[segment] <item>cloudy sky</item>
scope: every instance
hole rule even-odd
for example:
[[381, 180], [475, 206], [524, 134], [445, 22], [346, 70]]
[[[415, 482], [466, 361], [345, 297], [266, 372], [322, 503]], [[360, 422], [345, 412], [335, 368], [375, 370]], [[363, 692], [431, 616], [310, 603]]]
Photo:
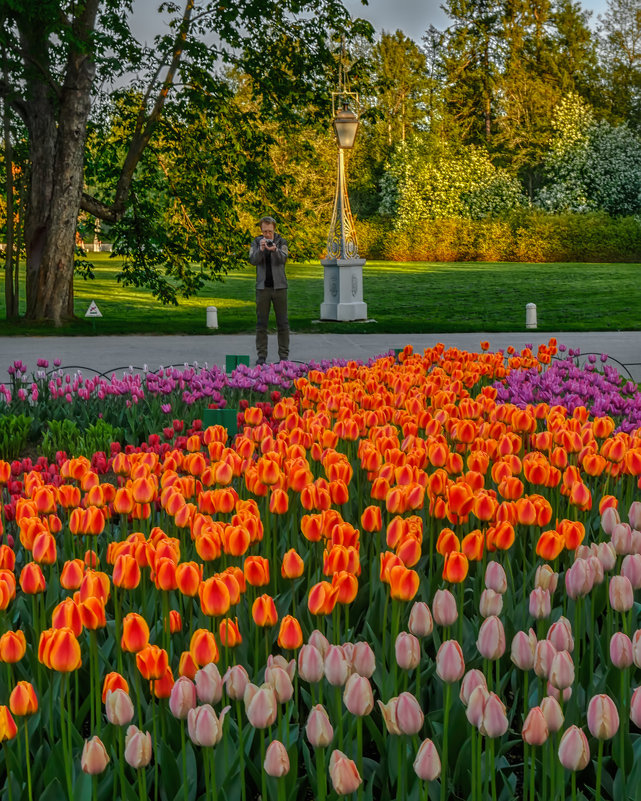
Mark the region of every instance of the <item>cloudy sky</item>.
[[[392, 33], [399, 28], [418, 43], [430, 24], [442, 29], [447, 25], [447, 18], [441, 9], [439, 0], [370, 0], [365, 7], [359, 0], [343, 0], [346, 6], [353, 16], [361, 16], [371, 21], [377, 31], [385, 30]], [[160, 0], [133, 0], [134, 11], [133, 30], [142, 39], [151, 42], [153, 36], [163, 30], [161, 20], [157, 12]], [[597, 15], [604, 13], [607, 7], [607, 0], [581, 0], [582, 7], [586, 10], [592, 11], [592, 23], [595, 24]]]

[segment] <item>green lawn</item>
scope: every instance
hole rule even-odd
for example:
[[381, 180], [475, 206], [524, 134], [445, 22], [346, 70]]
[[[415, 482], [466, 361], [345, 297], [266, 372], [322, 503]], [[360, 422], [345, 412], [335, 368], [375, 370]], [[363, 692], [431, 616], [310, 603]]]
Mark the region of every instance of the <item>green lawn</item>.
[[[641, 330], [641, 264], [390, 263], [374, 261], [364, 266], [364, 296], [371, 322], [361, 323], [323, 323], [322, 332], [422, 332], [510, 331], [524, 329], [526, 303], [536, 303], [539, 331]], [[121, 263], [105, 254], [90, 254], [97, 267], [95, 281], [76, 280], [76, 322], [58, 330], [21, 321], [18, 326], [5, 321], [4, 293], [0, 301], [0, 335], [53, 334], [92, 334], [95, 326], [83, 316], [93, 298], [104, 316], [95, 323], [96, 334], [134, 333], [203, 334], [209, 331], [206, 327], [206, 306], [218, 307], [219, 333], [248, 332], [254, 330], [254, 270], [250, 265], [229, 275], [224, 282], [209, 282], [196, 297], [180, 301], [179, 307], [163, 306], [146, 291], [123, 287], [114, 280]], [[319, 263], [288, 264], [290, 325], [295, 332], [317, 331], [320, 305], [323, 300], [323, 271]], [[0, 270], [2, 286], [4, 271]]]

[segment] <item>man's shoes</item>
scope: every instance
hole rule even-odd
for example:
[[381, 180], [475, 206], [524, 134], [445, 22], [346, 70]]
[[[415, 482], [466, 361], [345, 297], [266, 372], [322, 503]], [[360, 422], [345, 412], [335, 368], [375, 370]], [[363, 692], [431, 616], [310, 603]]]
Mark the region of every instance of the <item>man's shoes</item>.
[[262, 357], [259, 357], [256, 362], [256, 366], [264, 365], [266, 363], [266, 359]]

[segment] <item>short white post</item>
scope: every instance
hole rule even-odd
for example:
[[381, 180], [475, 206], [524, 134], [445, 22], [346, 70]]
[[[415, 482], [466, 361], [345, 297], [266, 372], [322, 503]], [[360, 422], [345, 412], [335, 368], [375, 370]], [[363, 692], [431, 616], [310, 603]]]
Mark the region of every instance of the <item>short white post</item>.
[[206, 324], [208, 328], [218, 328], [217, 307], [213, 306], [208, 306], [206, 310]]
[[525, 327], [529, 329], [537, 329], [537, 309], [536, 304], [532, 303], [528, 303], [526, 306], [526, 322]]

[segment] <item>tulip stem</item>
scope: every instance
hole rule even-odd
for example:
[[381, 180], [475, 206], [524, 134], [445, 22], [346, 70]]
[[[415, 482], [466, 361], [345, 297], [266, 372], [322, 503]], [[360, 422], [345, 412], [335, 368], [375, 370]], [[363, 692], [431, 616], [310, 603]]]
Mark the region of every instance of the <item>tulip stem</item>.
[[535, 747], [532, 745], [531, 752], [532, 755], [529, 763], [529, 767], [530, 793], [530, 797], [531, 801], [535, 801], [535, 776], [536, 758], [536, 754]]
[[405, 762], [404, 758], [405, 744], [403, 735], [399, 735], [397, 739], [398, 741], [398, 763], [397, 768], [398, 772], [397, 781], [397, 801], [404, 801], [405, 797], [404, 778], [404, 766]]
[[185, 734], [185, 719], [180, 719], [181, 745], [182, 768], [183, 774], [182, 781], [185, 801], [188, 801], [188, 781], [186, 759]]
[[522, 795], [523, 799], [529, 799], [528, 784], [528, 780], [529, 776], [528, 771], [530, 767], [529, 763], [528, 754], [528, 744], [523, 740], [523, 776]]
[[241, 797], [242, 801], [245, 801], [246, 797], [245, 774], [245, 763], [244, 740], [241, 713], [241, 705], [239, 700], [237, 699], [235, 704], [236, 708], [236, 715], [238, 728], [239, 746], [239, 764], [241, 788]]
[[620, 741], [620, 758], [621, 762], [620, 766], [622, 778], [622, 794], [625, 799], [626, 795], [626, 781], [625, 758], [625, 742], [628, 728], [627, 723], [628, 719], [627, 708], [628, 669], [624, 669], [620, 671], [620, 692], [619, 696], [620, 710], [619, 743]]
[[[362, 716], [358, 715], [356, 723], [357, 725], [357, 756], [358, 772], [363, 780], [363, 721]], [[363, 782], [360, 783], [358, 789], [358, 800], [361, 801], [363, 794]]]
[[[153, 733], [154, 754], [157, 755], [158, 740], [157, 733], [157, 720], [155, 698], [155, 680], [151, 680], [151, 701], [152, 711]], [[155, 801], [158, 801], [159, 783], [159, 763], [156, 756], [154, 759], [154, 797]]]
[[315, 748], [316, 772], [316, 780], [318, 796], [318, 801], [325, 801], [327, 794], [327, 783], [325, 761], [325, 749], [322, 747]]
[[265, 759], [265, 730], [263, 727], [260, 731], [260, 746], [261, 760], [260, 764], [261, 778], [261, 799], [267, 799], [266, 774], [264, 767]]
[[121, 726], [118, 726], [118, 749], [119, 763], [118, 768], [120, 780], [121, 794], [122, 799], [126, 798], [125, 786], [124, 763], [125, 763], [124, 756], [123, 731]]
[[29, 801], [32, 801], [32, 785], [31, 772], [30, 759], [29, 742], [28, 725], [28, 721], [26, 718], [24, 724], [25, 734], [26, 764], [28, 797]]
[[576, 771], [572, 771], [571, 781], [572, 791], [572, 801], [576, 801]]
[[92, 775], [92, 797], [93, 801], [98, 801], [98, 784], [97, 775], [93, 774], [95, 775]]
[[491, 788], [492, 794], [492, 801], [497, 801], [496, 775], [495, 772], [495, 749], [494, 738], [490, 737], [489, 739], [490, 761]]
[[599, 739], [598, 748], [597, 768], [596, 781], [596, 801], [600, 801], [601, 797], [601, 788], [602, 768], [604, 741], [603, 739]]
[[449, 713], [451, 694], [451, 684], [447, 682], [445, 687], [444, 708], [443, 736], [442, 751], [442, 763], [441, 786], [441, 801], [445, 801], [447, 797], [448, 754], [448, 739]]
[[340, 750], [343, 750], [343, 719], [341, 699], [341, 687], [335, 687], [334, 690], [335, 703], [336, 715], [338, 723], [338, 746]]
[[471, 751], [471, 781], [472, 801], [476, 801], [477, 795], [477, 773], [476, 766], [477, 744], [476, 742], [477, 738], [477, 731], [475, 727], [472, 727], [470, 747]]

